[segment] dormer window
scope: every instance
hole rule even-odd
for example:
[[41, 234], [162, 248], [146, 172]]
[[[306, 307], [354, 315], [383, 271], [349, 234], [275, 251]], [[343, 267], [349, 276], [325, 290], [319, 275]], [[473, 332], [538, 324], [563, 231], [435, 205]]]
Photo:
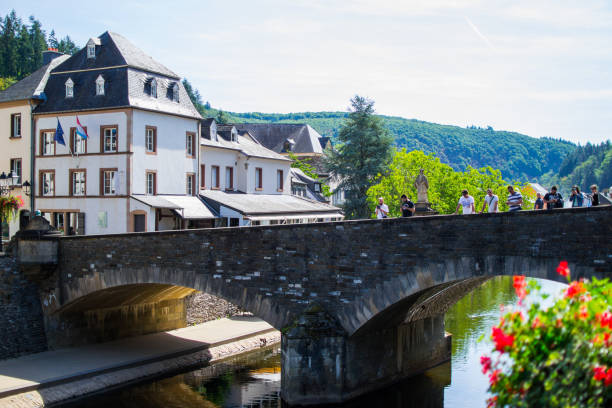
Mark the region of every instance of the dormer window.
[[73, 87], [74, 89], [74, 84], [70, 77], [65, 83], [65, 86], [66, 98], [71, 98], [74, 96], [74, 92]]
[[100, 74], [96, 80], [96, 95], [101, 96], [102, 96], [105, 94], [104, 89], [104, 84], [105, 82], [102, 76]]
[[157, 82], [155, 78], [154, 77], [151, 81], [151, 96], [155, 98], [157, 98]]
[[172, 97], [173, 101], [178, 102], [179, 102], [179, 87], [177, 83], [175, 83], [172, 87]]
[[232, 142], [236, 142], [237, 140], [237, 132], [235, 128], [233, 130], [232, 128], [231, 135], [231, 140]]
[[88, 59], [93, 58], [95, 58], [95, 44], [93, 43], [88, 43], [87, 46], [87, 57]]

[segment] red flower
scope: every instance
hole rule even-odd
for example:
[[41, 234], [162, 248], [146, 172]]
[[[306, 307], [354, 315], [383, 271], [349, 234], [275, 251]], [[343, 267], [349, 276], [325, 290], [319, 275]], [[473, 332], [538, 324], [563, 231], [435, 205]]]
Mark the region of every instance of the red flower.
[[567, 261], [561, 261], [558, 266], [556, 270], [559, 275], [566, 277], [568, 277], [570, 273], [570, 270]]
[[480, 362], [482, 366], [482, 370], [483, 374], [486, 374], [491, 368], [491, 359], [487, 356], [481, 356], [480, 361]]
[[583, 320], [585, 320], [588, 318], [589, 312], [588, 314], [588, 309], [586, 305], [582, 305], [580, 308], [579, 318]]
[[[593, 378], [597, 381], [605, 380], [607, 375], [605, 366], [597, 366], [593, 368], [594, 374]], [[608, 371], [612, 371], [610, 368]]]
[[525, 276], [520, 275], [518, 276], [513, 276], [513, 286], [517, 295], [521, 301], [526, 295], [526, 291], [525, 289], [527, 284], [525, 280]]
[[565, 297], [570, 299], [574, 298], [574, 297], [586, 292], [586, 288], [584, 286], [582, 282], [572, 281], [568, 289], [566, 290]]
[[609, 386], [612, 385], [612, 368], [609, 368], [606, 373], [606, 377], [604, 383], [605, 386]]
[[492, 398], [487, 399], [487, 408], [492, 408], [496, 406], [496, 404], [498, 397], [496, 396], [490, 397]]
[[602, 328], [609, 327], [612, 329], [612, 315], [610, 312], [606, 311], [605, 312], [598, 314], [597, 313], [597, 318]]
[[492, 333], [491, 337], [495, 343], [496, 350], [503, 353], [505, 351], [506, 347], [511, 348], [514, 342], [514, 335], [506, 335], [501, 328], [493, 327], [492, 329]]
[[491, 386], [495, 386], [499, 380], [499, 376], [500, 370], [498, 369], [492, 372], [489, 377], [490, 384]]
[[536, 316], [534, 319], [531, 327], [534, 329], [537, 328], [542, 327], [543, 325], [540, 320], [539, 316]]

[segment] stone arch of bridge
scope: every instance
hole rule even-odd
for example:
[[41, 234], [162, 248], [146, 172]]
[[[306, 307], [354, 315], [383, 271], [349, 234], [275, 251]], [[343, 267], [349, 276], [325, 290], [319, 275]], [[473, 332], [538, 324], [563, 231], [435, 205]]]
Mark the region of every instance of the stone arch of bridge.
[[139, 270], [110, 269], [87, 274], [63, 283], [59, 289], [61, 301], [44, 311], [48, 316], [86, 310], [157, 302], [161, 300], [179, 299], [198, 291], [215, 296], [234, 304], [267, 322], [277, 329], [281, 329], [290, 319], [290, 312], [276, 303], [274, 297], [267, 296], [264, 292], [251, 288], [236, 285], [210, 275], [200, 275], [193, 271], [150, 267]]
[[[449, 308], [464, 296], [487, 280], [495, 276], [510, 275], [524, 275], [528, 277], [564, 282], [564, 278], [555, 273], [559, 259], [549, 259], [525, 257], [499, 256], [492, 256], [484, 258], [473, 257], [449, 258], [444, 261], [417, 266], [413, 269], [398, 273], [372, 286], [368, 292], [345, 305], [337, 314], [338, 322], [350, 336], [366, 333], [399, 324], [444, 314]], [[579, 265], [570, 265], [577, 276], [589, 276], [591, 271]]]

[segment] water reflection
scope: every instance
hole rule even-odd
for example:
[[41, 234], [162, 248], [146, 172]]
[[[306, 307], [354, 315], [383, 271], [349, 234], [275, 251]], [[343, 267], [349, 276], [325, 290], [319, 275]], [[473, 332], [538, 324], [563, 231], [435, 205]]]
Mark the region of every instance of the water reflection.
[[[436, 367], [417, 377], [406, 380], [386, 389], [357, 399], [341, 406], [345, 408], [366, 408], [377, 407], [402, 408], [485, 407], [487, 379], [480, 371], [479, 356], [491, 349], [489, 344], [477, 341], [483, 333], [489, 334], [490, 327], [498, 322], [500, 305], [514, 304], [516, 300], [510, 277], [499, 277], [490, 280], [462, 299], [448, 311], [446, 318], [446, 331], [453, 333], [453, 351], [452, 362]], [[268, 348], [243, 357], [227, 360], [221, 363], [155, 381], [126, 388], [76, 402], [64, 407], [115, 408], [138, 408], [263, 407], [283, 407], [280, 398], [280, 356], [278, 348]], [[551, 294], [558, 293], [561, 285], [555, 282], [541, 281], [544, 292]]]

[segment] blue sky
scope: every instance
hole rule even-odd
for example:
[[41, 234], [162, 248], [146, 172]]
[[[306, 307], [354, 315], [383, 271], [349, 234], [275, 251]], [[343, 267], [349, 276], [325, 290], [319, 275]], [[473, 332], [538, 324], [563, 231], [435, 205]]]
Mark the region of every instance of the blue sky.
[[53, 27], [59, 36], [69, 35], [81, 46], [90, 38], [110, 29], [125, 36], [151, 56], [189, 80], [213, 106], [232, 111], [290, 112], [346, 109], [352, 96], [357, 93], [375, 99], [378, 113], [462, 126], [475, 125], [522, 132], [534, 136], [549, 136], [584, 143], [612, 139], [612, 2], [601, 1], [531, 0], [453, 0], [393, 1], [371, 0], [343, 1], [324, 0], [260, 1], [119, 1], [89, 2], [4, 0], [5, 12], [14, 8], [23, 19], [32, 14], [41, 21], [48, 32]]

